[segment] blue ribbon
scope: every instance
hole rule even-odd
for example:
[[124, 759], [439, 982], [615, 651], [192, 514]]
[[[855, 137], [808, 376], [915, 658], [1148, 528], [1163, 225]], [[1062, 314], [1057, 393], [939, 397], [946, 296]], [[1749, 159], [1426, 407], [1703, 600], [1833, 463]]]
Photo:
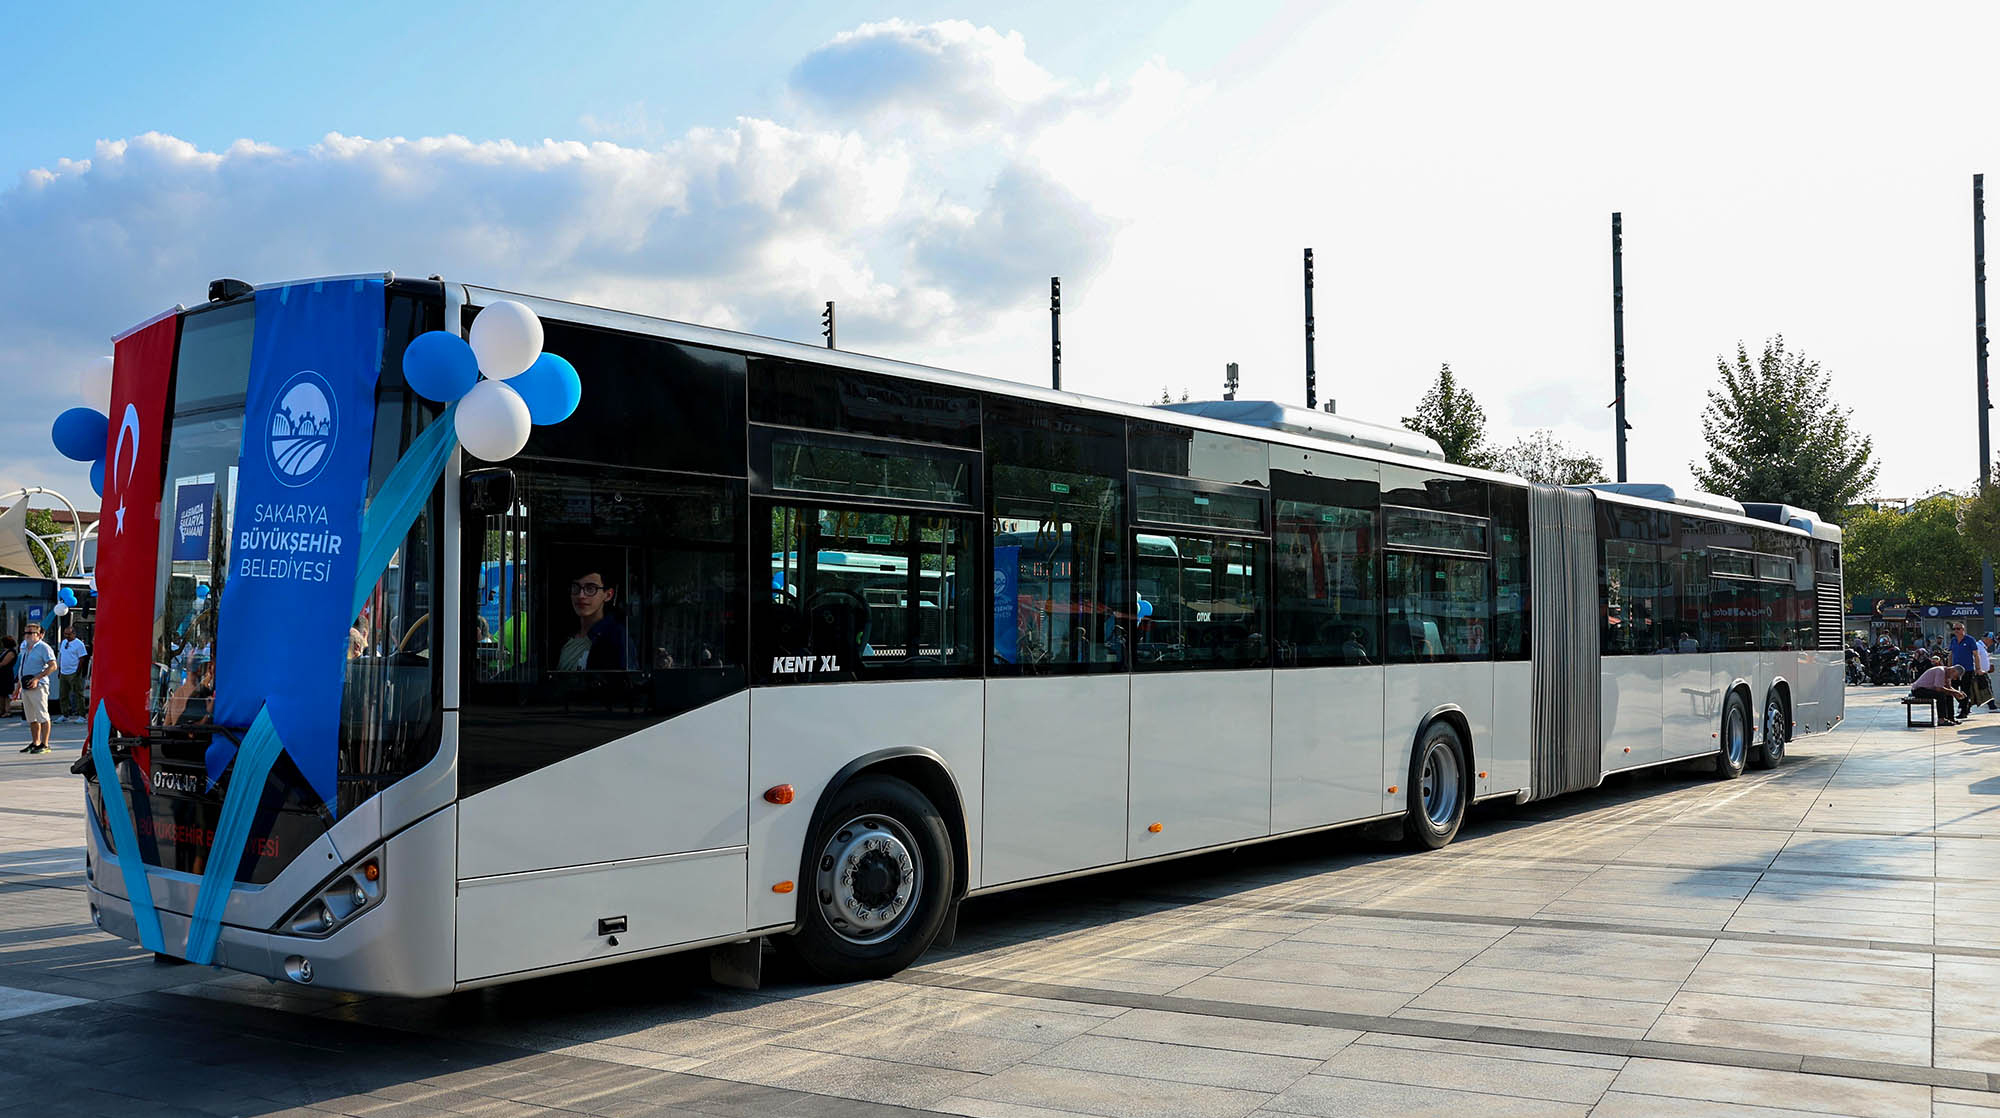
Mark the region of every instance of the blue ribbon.
[[[184, 956], [190, 963], [211, 964], [238, 866], [272, 766], [285, 748], [269, 719], [268, 708], [261, 708], [236, 751], [218, 825], [199, 886]], [[457, 447], [454, 403], [413, 442], [365, 510], [352, 613], [358, 614], [414, 522]], [[164, 953], [164, 940], [126, 796], [108, 748], [109, 721], [100, 702], [92, 720], [91, 748], [119, 862], [143, 947]]]
[[115, 851], [142, 946], [154, 952], [165, 952], [164, 939], [125, 790], [109, 748], [109, 719], [101, 699], [92, 712], [90, 728], [90, 751], [99, 779], [99, 788], [112, 833]]

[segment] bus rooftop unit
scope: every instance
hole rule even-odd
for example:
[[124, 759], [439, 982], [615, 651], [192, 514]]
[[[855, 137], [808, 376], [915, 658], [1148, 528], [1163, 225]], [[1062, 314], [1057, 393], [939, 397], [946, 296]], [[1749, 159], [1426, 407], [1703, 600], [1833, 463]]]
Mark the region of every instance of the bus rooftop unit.
[[[282, 757], [267, 783], [222, 918], [217, 963], [270, 978], [364, 992], [424, 996], [696, 947], [717, 947], [720, 974], [749, 983], [766, 938], [832, 981], [888, 974], [951, 936], [964, 897], [1362, 822], [1398, 829], [1419, 849], [1448, 844], [1475, 800], [1532, 800], [1597, 785], [1610, 773], [1694, 761], [1723, 778], [1782, 762], [1792, 739], [1842, 719], [1840, 532], [1808, 512], [1743, 508], [1658, 487], [1554, 488], [1441, 462], [1434, 445], [1407, 433], [1261, 402], [1145, 407], [476, 286], [388, 278], [370, 490], [441, 410], [406, 389], [399, 356], [421, 331], [466, 331], [484, 306], [516, 298], [542, 317], [546, 347], [582, 372], [582, 406], [499, 469], [456, 456], [356, 621], [344, 683], [337, 791], [329, 803]], [[286, 618], [219, 615], [232, 543], [225, 529], [211, 547], [161, 548], [155, 601], [161, 662], [142, 733], [115, 741], [116, 769], [88, 779], [88, 899], [101, 928], [138, 938], [121, 859], [139, 858], [171, 954], [186, 938], [223, 798], [203, 769], [216, 738], [211, 650], [235, 628], [286, 625]], [[257, 300], [240, 284], [180, 313], [164, 460], [167, 507], [191, 489], [231, 524]], [[131, 804], [138, 850], [111, 848], [105, 792]]]

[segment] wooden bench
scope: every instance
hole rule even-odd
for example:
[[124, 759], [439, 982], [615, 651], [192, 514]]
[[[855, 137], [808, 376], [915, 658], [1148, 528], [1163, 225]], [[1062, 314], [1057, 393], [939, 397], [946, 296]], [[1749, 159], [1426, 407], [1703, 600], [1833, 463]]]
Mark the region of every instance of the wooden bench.
[[[1906, 728], [1917, 728], [1928, 727], [1933, 728], [1937, 727], [1935, 699], [1906, 696], [1900, 700], [1906, 709]], [[1914, 711], [1919, 708], [1926, 709], [1928, 721], [1924, 723], [1914, 722]]]

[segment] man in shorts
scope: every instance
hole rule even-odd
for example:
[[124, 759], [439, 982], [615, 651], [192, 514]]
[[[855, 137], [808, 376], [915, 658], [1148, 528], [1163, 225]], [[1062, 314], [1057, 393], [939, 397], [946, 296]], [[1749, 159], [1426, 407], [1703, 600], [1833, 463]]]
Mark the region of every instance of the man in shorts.
[[33, 754], [48, 754], [51, 723], [49, 696], [49, 678], [56, 670], [59, 661], [56, 652], [42, 639], [40, 625], [31, 621], [25, 626], [20, 648], [20, 678], [24, 717], [30, 729], [31, 744], [22, 752]]

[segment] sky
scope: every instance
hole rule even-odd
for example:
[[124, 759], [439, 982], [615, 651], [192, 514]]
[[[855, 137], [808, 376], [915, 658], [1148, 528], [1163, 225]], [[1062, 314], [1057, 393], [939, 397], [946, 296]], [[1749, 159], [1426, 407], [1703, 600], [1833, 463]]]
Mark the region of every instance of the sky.
[[260, 5], [164, 18], [152, 7], [33, 5], [12, 14], [0, 61], [0, 374], [0, 490], [37, 483], [87, 497], [86, 468], [54, 454], [47, 429], [111, 335], [232, 275], [253, 282], [379, 270], [446, 277], [815, 343], [823, 301], [838, 301], [842, 348], [1039, 384], [1048, 379], [1048, 277], [1063, 277], [1064, 388], [1123, 400], [1218, 396], [1225, 363], [1241, 364], [1241, 397], [1304, 401], [1300, 249], [1315, 248], [1318, 386], [1344, 415], [1390, 423], [1409, 413], [1445, 362], [1485, 407], [1495, 442], [1543, 428], [1612, 463], [1609, 214], [1623, 212], [1630, 478], [1689, 486], [1718, 357], [1776, 336], [1818, 363], [1878, 453], [1882, 498], [1971, 485], [1977, 466], [1970, 176], [2000, 166], [1990, 59], [2000, 36], [2000, 5], [1418, 3], [836, 3]]

